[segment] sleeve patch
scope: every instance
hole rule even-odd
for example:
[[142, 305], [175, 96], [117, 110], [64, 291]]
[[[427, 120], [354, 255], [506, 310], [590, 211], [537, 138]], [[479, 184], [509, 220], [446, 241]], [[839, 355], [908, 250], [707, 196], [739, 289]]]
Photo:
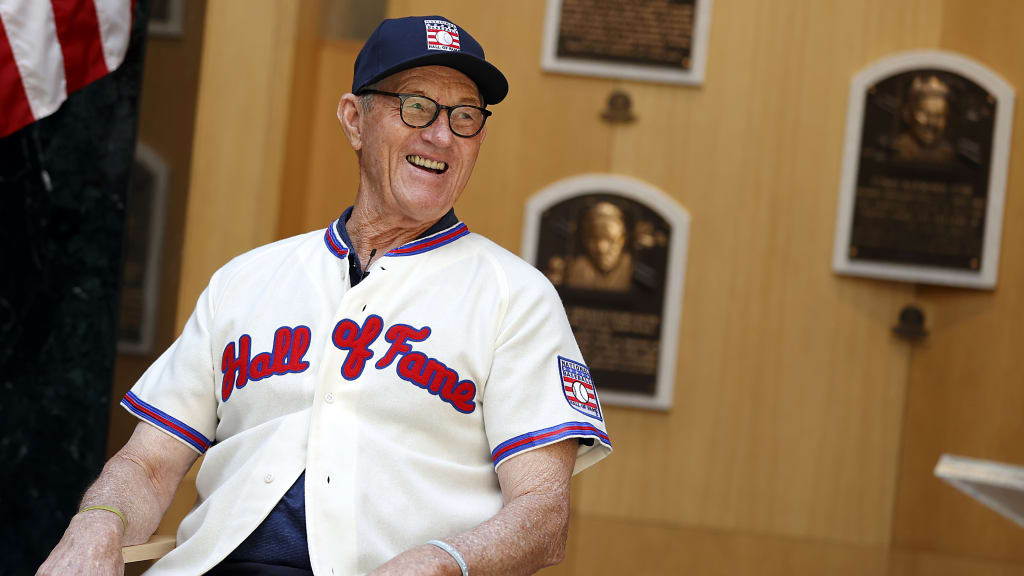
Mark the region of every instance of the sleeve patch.
[[573, 409], [599, 421], [603, 421], [602, 414], [596, 390], [589, 369], [584, 364], [558, 356], [559, 375], [565, 399]]
[[142, 419], [164, 430], [186, 442], [202, 454], [209, 448], [212, 442], [196, 430], [145, 402], [129, 391], [121, 401], [121, 405]]
[[546, 445], [571, 437], [587, 438], [591, 439], [595, 438], [610, 448], [611, 444], [608, 435], [591, 424], [583, 422], [569, 422], [517, 436], [498, 445], [492, 452], [492, 458], [495, 466], [509, 457], [529, 449]]

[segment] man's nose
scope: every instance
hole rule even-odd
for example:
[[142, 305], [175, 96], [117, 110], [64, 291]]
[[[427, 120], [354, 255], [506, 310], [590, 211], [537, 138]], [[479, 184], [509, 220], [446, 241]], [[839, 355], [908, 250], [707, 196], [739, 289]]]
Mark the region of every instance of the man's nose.
[[449, 127], [448, 111], [442, 109], [433, 123], [425, 128], [421, 129], [421, 136], [428, 141], [438, 146], [445, 147], [451, 145], [454, 136]]

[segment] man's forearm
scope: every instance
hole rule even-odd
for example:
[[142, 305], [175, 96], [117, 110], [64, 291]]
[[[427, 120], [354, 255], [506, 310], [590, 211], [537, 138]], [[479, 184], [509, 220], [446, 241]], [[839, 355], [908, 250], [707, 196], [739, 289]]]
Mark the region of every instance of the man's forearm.
[[[100, 505], [116, 507], [124, 513], [127, 521], [127, 527], [122, 536], [122, 545], [130, 545], [144, 542], [152, 535], [169, 505], [183, 477], [198, 457], [197, 453], [148, 423], [142, 421], [136, 427], [128, 443], [107, 462], [99, 478], [86, 492], [81, 507]], [[101, 510], [93, 510], [86, 513], [93, 516], [101, 514], [120, 520], [114, 514]]]
[[[507, 504], [497, 515], [470, 531], [450, 539], [449, 543], [457, 549], [477, 574], [531, 574], [546, 566], [555, 565], [563, 560], [568, 531], [569, 505], [569, 495], [543, 494], [526, 494]], [[452, 561], [448, 554], [439, 550], [443, 556]]]
[[[83, 497], [80, 509], [92, 506], [108, 506], [116, 508], [124, 514], [127, 521], [127, 528], [121, 535], [122, 546], [145, 542], [155, 531], [169, 502], [168, 491], [173, 498], [174, 488], [160, 485], [160, 480], [153, 477], [135, 456], [122, 450], [108, 461], [98, 479], [92, 484]], [[116, 524], [120, 530], [123, 525], [121, 519], [110, 511], [94, 509], [83, 513], [82, 517], [89, 516], [89, 520], [106, 524]]]
[[197, 457], [196, 453], [147, 423], [139, 423], [127, 444], [107, 462], [99, 477], [86, 492], [80, 507], [101, 506], [116, 508], [125, 515], [127, 529], [119, 516], [107, 510], [97, 509], [75, 514], [64, 534], [37, 573], [46, 576], [53, 574], [115, 574], [122, 571], [121, 546], [145, 542], [154, 531], [171, 500], [181, 479]]
[[[568, 499], [542, 494], [522, 496], [506, 505], [498, 514], [469, 531], [444, 540], [461, 553], [472, 574], [532, 574], [542, 568], [560, 562], [564, 555], [568, 523]], [[427, 544], [406, 551], [377, 570], [374, 575], [399, 574], [450, 574], [454, 576], [461, 574], [459, 567], [448, 553], [435, 546]]]

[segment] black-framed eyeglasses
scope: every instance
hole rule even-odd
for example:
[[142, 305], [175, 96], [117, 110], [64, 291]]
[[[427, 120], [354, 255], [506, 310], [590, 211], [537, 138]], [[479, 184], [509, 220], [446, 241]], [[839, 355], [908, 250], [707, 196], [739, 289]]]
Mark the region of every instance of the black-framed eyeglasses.
[[400, 115], [403, 122], [413, 128], [426, 128], [434, 122], [442, 109], [448, 110], [449, 129], [458, 137], [469, 138], [478, 134], [482, 129], [487, 119], [492, 113], [488, 110], [477, 106], [467, 105], [445, 106], [428, 97], [417, 94], [408, 94], [396, 93], [371, 89], [363, 89], [359, 94], [375, 94], [396, 97], [400, 100]]

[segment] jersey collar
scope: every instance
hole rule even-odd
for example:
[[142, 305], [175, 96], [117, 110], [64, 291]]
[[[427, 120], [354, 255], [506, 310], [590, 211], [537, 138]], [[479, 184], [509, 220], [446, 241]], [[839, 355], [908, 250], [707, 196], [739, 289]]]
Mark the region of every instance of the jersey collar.
[[[418, 237], [414, 240], [390, 251], [384, 255], [389, 257], [406, 256], [424, 253], [455, 241], [469, 233], [468, 227], [456, 217], [454, 209], [450, 209], [444, 216]], [[351, 241], [347, 232], [346, 223], [351, 216], [353, 207], [349, 206], [325, 231], [324, 242], [331, 253], [341, 259], [346, 259], [350, 252]]]
[[415, 255], [430, 251], [455, 241], [469, 233], [468, 227], [463, 223], [454, 218], [454, 212], [449, 212], [455, 222], [452, 226], [447, 227], [436, 233], [422, 235], [418, 239], [394, 249], [384, 255], [390, 257]]
[[[341, 218], [333, 222], [327, 227], [324, 237], [324, 241], [329, 251], [339, 258], [346, 259], [349, 253], [349, 249], [346, 240], [348, 240], [343, 223], [344, 213]], [[338, 233], [339, 228], [342, 233]], [[349, 207], [348, 211], [352, 210]]]

